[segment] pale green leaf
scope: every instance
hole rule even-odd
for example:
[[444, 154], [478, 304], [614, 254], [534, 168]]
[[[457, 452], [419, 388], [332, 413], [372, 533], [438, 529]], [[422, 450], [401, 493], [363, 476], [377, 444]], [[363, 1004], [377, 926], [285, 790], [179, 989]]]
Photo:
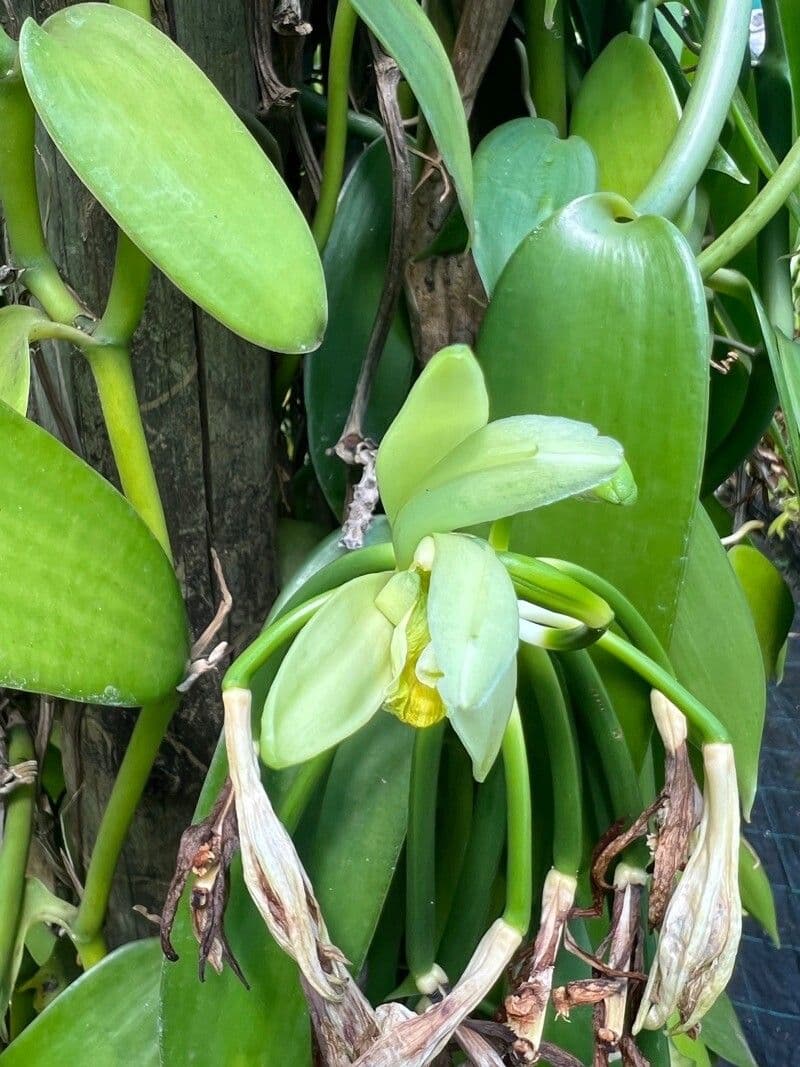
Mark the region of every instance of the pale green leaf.
[[301, 211], [263, 151], [203, 72], [165, 35], [138, 15], [109, 4], [76, 4], [54, 14], [40, 27], [29, 18], [20, 37], [20, 61], [25, 83], [42, 122], [71, 167], [132, 241], [188, 296], [236, 333], [268, 349], [304, 353], [318, 347], [327, 321], [324, 282], [318, 253]]
[[723, 992], [702, 1020], [702, 1039], [706, 1046], [733, 1067], [759, 1067], [745, 1037], [735, 1010], [728, 996]]
[[390, 649], [393, 627], [375, 605], [375, 599], [390, 577], [386, 572], [359, 577], [339, 588], [299, 634], [283, 661], [267, 696], [261, 723], [261, 755], [266, 765], [276, 768], [302, 763], [334, 746], [357, 731], [379, 710], [391, 680]]
[[729, 550], [728, 558], [742, 588], [749, 605], [761, 649], [766, 674], [769, 681], [778, 679], [781, 654], [787, 640], [794, 616], [794, 602], [792, 594], [779, 570], [762, 552], [749, 544], [738, 544]]
[[377, 475], [381, 498], [387, 515], [392, 520], [420, 482], [442, 458], [470, 434], [487, 423], [489, 415], [489, 403], [482, 372], [470, 349], [464, 345], [453, 345], [435, 354], [419, 376], [401, 409], [384, 436], [377, 456]]
[[576, 136], [560, 141], [555, 125], [544, 119], [519, 118], [503, 124], [490, 132], [479, 145], [473, 161], [475, 185], [475, 232], [473, 255], [487, 293], [491, 294], [503, 269], [522, 239], [559, 208], [578, 197], [595, 191], [597, 187], [597, 165], [592, 150], [586, 142]]
[[475, 777], [483, 781], [498, 753], [513, 702], [516, 683], [516, 655], [519, 638], [519, 621], [515, 591], [507, 573], [494, 552], [486, 542], [465, 535], [439, 534], [434, 537], [435, 551], [428, 598], [427, 617], [435, 661], [441, 675], [436, 684], [451, 723], [472, 757]]
[[446, 532], [528, 511], [587, 491], [612, 479], [624, 461], [622, 447], [610, 438], [599, 436], [597, 430], [588, 424], [557, 417], [521, 415], [493, 422], [471, 434], [433, 468], [398, 514], [394, 534], [399, 566], [406, 565], [422, 537], [429, 533]]
[[743, 837], [740, 842], [739, 859], [739, 882], [743, 909], [757, 922], [772, 940], [777, 948], [780, 943], [774, 895], [763, 865], [752, 845]]
[[27, 410], [30, 385], [30, 366], [29, 337], [30, 329], [33, 324], [42, 320], [43, 316], [36, 309], [19, 305], [0, 308], [0, 400], [24, 416]]
[[445, 165], [452, 178], [468, 228], [473, 231], [473, 178], [469, 135], [464, 107], [448, 56], [436, 31], [420, 5], [414, 0], [351, 0], [355, 10], [375, 35], [385, 50], [394, 58], [407, 81], [426, 119]]

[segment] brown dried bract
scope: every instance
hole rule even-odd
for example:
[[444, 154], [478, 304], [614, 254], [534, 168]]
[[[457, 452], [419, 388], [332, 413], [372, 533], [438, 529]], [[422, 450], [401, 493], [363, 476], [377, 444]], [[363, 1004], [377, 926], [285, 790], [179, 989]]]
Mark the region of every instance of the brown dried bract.
[[175, 874], [168, 890], [161, 920], [161, 946], [166, 958], [174, 962], [179, 958], [171, 941], [171, 933], [181, 896], [190, 877], [194, 878], [190, 899], [190, 905], [193, 931], [200, 947], [199, 958], [199, 978], [203, 981], [207, 961], [220, 974], [225, 962], [248, 989], [248, 984], [231, 950], [224, 932], [224, 916], [228, 892], [228, 869], [239, 845], [238, 832], [232, 785], [228, 778], [208, 818], [184, 830], [179, 847]]

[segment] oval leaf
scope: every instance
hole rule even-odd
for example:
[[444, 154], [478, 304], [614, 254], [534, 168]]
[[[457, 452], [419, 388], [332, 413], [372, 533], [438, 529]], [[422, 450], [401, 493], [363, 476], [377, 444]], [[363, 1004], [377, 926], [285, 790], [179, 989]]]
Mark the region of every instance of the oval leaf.
[[680, 120], [681, 109], [674, 88], [651, 46], [640, 38], [624, 33], [612, 40], [592, 66], [582, 82], [576, 99], [571, 122], [571, 132], [583, 138], [594, 149], [599, 169], [599, 188], [604, 191], [617, 192], [632, 202], [645, 187], [664, 157]]
[[0, 685], [92, 703], [137, 706], [163, 697], [181, 681], [188, 655], [187, 619], [176, 577], [162, 548], [127, 501], [103, 478], [43, 430], [0, 403], [0, 440], [4, 456], [0, 471]]
[[759, 1067], [745, 1037], [735, 1010], [728, 996], [724, 992], [704, 1016], [702, 1026], [702, 1039], [706, 1046], [733, 1067]]
[[516, 596], [511, 580], [487, 542], [461, 535], [440, 534], [434, 537], [435, 551], [428, 598], [427, 617], [436, 664], [442, 675], [436, 683], [450, 721], [472, 758], [475, 778], [482, 782], [497, 757], [513, 703], [516, 686], [516, 656], [519, 640], [519, 620]]
[[155, 938], [128, 944], [116, 950], [62, 992], [19, 1036], [0, 1057], [3, 1067], [62, 1067], [66, 1063], [93, 1063], [116, 1067], [134, 1063], [139, 1067], [159, 1067], [157, 1016], [159, 980], [162, 956], [160, 946]]
[[[479, 336], [477, 354], [486, 375], [493, 415], [502, 417], [533, 410], [585, 420], [621, 442], [640, 491], [635, 504], [627, 508], [587, 507], [569, 501], [521, 517], [513, 522], [512, 547], [533, 556], [566, 557], [602, 575], [630, 598], [664, 643], [669, 639], [685, 563], [685, 547], [693, 519], [702, 466], [707, 405], [709, 328], [703, 288], [691, 251], [679, 231], [663, 218], [638, 217], [624, 199], [608, 194], [597, 194], [577, 200], [554, 215], [522, 242], [499, 282]], [[603, 674], [636, 761], [642, 760], [652, 725], [647, 692], [625, 672], [604, 663]]]
[[353, 734], [379, 710], [391, 679], [390, 649], [393, 627], [375, 605], [375, 599], [388, 581], [389, 574], [381, 573], [357, 578], [338, 589], [299, 634], [283, 661], [266, 699], [261, 725], [261, 756], [268, 766], [278, 768], [301, 763], [332, 747]]
[[460, 94], [448, 56], [436, 31], [420, 5], [414, 0], [351, 0], [352, 6], [396, 62], [406, 79], [427, 121], [445, 165], [451, 177], [469, 230], [473, 230], [473, 178], [470, 143], [466, 117]]
[[11, 407], [22, 415], [26, 415], [28, 403], [30, 384], [30, 365], [29, 338], [30, 330], [34, 323], [42, 321], [42, 315], [36, 309], [19, 305], [0, 308], [0, 400]]
[[615, 440], [599, 436], [594, 426], [568, 419], [535, 415], [522, 415], [495, 421], [471, 434], [434, 467], [399, 513], [394, 531], [399, 566], [407, 566], [418, 543], [426, 534], [450, 531], [528, 511], [585, 492], [610, 480], [624, 463], [622, 447]]
[[777, 922], [776, 907], [771, 885], [763, 865], [754, 848], [746, 839], [742, 838], [740, 843], [739, 858], [739, 882], [743, 909], [758, 923], [771, 939], [776, 948], [781, 946]]
[[545, 119], [518, 118], [499, 126], [486, 136], [477, 149], [474, 159], [475, 203], [475, 233], [473, 255], [487, 293], [491, 294], [503, 269], [522, 239], [555, 211], [574, 199], [597, 190], [597, 164], [592, 150], [585, 141], [577, 137], [561, 140], [554, 125]]
[[482, 371], [470, 349], [464, 345], [452, 345], [435, 354], [419, 376], [401, 409], [384, 436], [378, 454], [376, 467], [381, 499], [387, 515], [392, 520], [420, 482], [443, 457], [470, 434], [488, 423], [489, 403]]
[[[344, 427], [380, 300], [387, 263], [392, 209], [391, 171], [384, 141], [380, 141], [365, 151], [351, 172], [343, 190], [323, 258], [329, 298], [330, 318], [323, 344], [313, 358], [305, 363], [305, 394], [310, 452], [315, 472], [333, 513], [341, 515], [347, 482], [347, 469], [338, 457], [330, 454]], [[406, 397], [415, 357], [404, 314], [399, 313], [392, 324], [374, 381], [363, 429], [373, 440], [380, 440]]]
[[79, 4], [57, 12], [41, 27], [29, 19], [22, 28], [19, 57], [25, 82], [42, 122], [71, 167], [128, 236], [182, 291], [230, 329], [260, 346], [283, 352], [306, 352], [318, 347], [325, 326], [326, 308], [323, 276], [317, 250], [303, 216], [276, 171], [252, 136], [204, 74], [170, 39], [139, 16], [110, 4]]
[[781, 658], [794, 617], [794, 603], [792, 594], [783, 577], [774, 564], [755, 547], [740, 543], [729, 550], [728, 558], [742, 588], [750, 608], [763, 658], [765, 672], [769, 680], [778, 680]]

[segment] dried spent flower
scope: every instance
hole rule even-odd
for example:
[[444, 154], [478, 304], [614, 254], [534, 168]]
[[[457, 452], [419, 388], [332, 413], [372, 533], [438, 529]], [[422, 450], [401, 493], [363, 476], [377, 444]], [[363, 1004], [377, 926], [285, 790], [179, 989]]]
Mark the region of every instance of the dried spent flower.
[[506, 1024], [516, 1036], [512, 1052], [520, 1062], [535, 1062], [537, 1058], [552, 986], [553, 972], [565, 924], [574, 903], [577, 881], [575, 877], [553, 868], [548, 873], [543, 888], [540, 925], [534, 943], [525, 950], [514, 971], [520, 976], [515, 981], [513, 991], [505, 999]]
[[[647, 874], [639, 868], [620, 862], [615, 871], [610, 935], [608, 939], [607, 958], [608, 969], [617, 973], [633, 972], [637, 966], [641, 940], [640, 906], [643, 889], [647, 882]], [[619, 980], [619, 985], [602, 1001], [595, 1008], [595, 1034], [597, 1042], [610, 1050], [617, 1050], [628, 1028], [626, 1023], [631, 979], [626, 977]]]
[[731, 744], [717, 742], [704, 745], [703, 756], [705, 776], [704, 807], [695, 842], [683, 874], [667, 906], [655, 956], [633, 1031], [662, 1028], [676, 1011], [681, 1019], [676, 1031], [683, 1032], [695, 1027], [726, 986], [733, 970], [742, 924], [738, 877], [739, 831], [739, 802], [733, 753]]

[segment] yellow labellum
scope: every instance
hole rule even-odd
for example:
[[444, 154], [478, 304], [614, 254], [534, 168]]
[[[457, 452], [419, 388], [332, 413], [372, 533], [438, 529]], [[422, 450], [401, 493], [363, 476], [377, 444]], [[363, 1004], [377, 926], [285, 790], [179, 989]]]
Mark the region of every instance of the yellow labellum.
[[385, 701], [385, 707], [402, 721], [416, 728], [424, 728], [436, 724], [445, 717], [445, 708], [437, 689], [428, 685], [418, 677], [417, 669], [420, 658], [430, 641], [426, 615], [426, 598], [423, 594], [417, 601], [409, 614], [405, 629], [407, 648], [405, 661], [399, 674], [391, 686]]

